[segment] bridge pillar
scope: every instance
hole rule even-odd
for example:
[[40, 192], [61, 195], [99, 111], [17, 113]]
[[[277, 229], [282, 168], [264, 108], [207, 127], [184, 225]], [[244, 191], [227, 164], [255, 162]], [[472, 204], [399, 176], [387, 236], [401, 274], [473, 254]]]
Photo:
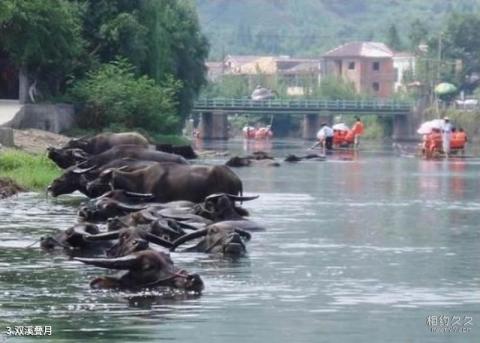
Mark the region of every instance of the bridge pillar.
[[200, 137], [204, 139], [211, 139], [228, 140], [228, 119], [226, 114], [221, 112], [205, 112], [201, 114], [199, 126], [200, 130]]
[[416, 131], [417, 129], [425, 119], [424, 116], [424, 112], [427, 105], [422, 101], [418, 101], [408, 114], [394, 116], [393, 121], [393, 140], [398, 141], [418, 141], [420, 138]]
[[326, 122], [330, 127], [333, 122], [333, 116], [328, 114], [305, 114], [303, 121], [303, 138], [306, 140], [315, 140], [318, 131], [322, 122]]

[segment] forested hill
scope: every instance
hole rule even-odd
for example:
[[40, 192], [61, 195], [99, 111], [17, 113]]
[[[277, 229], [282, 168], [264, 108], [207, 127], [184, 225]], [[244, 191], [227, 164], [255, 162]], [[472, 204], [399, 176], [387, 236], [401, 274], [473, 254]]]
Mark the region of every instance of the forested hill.
[[475, 12], [480, 10], [480, 0], [240, 0], [196, 0], [202, 27], [211, 42], [210, 59], [219, 59], [224, 54], [285, 54], [295, 56], [307, 56], [314, 57], [339, 44], [352, 40], [372, 40], [388, 42], [388, 33], [394, 23], [403, 45], [407, 48], [409, 44], [409, 34], [412, 23], [416, 20], [423, 24], [430, 32], [440, 32], [445, 16], [453, 11], [464, 12]]

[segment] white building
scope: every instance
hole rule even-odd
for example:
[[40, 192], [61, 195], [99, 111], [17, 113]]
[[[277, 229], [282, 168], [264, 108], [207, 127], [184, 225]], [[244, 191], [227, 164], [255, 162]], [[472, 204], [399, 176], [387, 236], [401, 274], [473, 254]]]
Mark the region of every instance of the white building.
[[396, 92], [405, 88], [405, 83], [404, 77], [407, 72], [414, 72], [415, 68], [415, 55], [405, 52], [395, 52], [393, 56], [393, 65], [395, 72], [395, 76], [394, 91]]

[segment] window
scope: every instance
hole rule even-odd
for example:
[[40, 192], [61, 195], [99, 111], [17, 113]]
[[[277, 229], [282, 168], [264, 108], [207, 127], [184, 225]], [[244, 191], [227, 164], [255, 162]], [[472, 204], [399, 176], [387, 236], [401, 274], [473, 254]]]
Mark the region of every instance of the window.
[[380, 90], [380, 86], [378, 82], [373, 82], [372, 85], [372, 89], [376, 92], [378, 92]]
[[355, 62], [349, 62], [348, 69], [350, 70], [354, 70], [355, 68]]
[[372, 66], [374, 71], [379, 71], [380, 69], [380, 63], [378, 62], [373, 62]]

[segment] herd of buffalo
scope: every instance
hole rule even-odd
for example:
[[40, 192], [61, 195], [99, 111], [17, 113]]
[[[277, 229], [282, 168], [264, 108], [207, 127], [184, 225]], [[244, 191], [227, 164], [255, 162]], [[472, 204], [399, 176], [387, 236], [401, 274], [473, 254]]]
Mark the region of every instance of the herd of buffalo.
[[[263, 230], [260, 225], [248, 219], [248, 212], [238, 203], [257, 198], [243, 196], [242, 180], [226, 165], [199, 165], [189, 163], [188, 159], [194, 158], [195, 154], [190, 147], [152, 146], [144, 136], [134, 132], [129, 133], [103, 134], [88, 138], [73, 139], [61, 148], [48, 148], [48, 157], [65, 171], [48, 188], [48, 192], [54, 197], [78, 191], [91, 199], [80, 206], [78, 223], [51, 236], [43, 237], [40, 242], [42, 249], [49, 250], [62, 249], [76, 260], [90, 265], [119, 271], [119, 273], [98, 277], [90, 282], [91, 287], [138, 290], [146, 288], [166, 287], [199, 294], [205, 285], [198, 274], [188, 272], [174, 265], [169, 252], [174, 251], [214, 253], [237, 257], [246, 253], [246, 242], [251, 239], [251, 232]], [[195, 244], [184, 245], [195, 240]]]

